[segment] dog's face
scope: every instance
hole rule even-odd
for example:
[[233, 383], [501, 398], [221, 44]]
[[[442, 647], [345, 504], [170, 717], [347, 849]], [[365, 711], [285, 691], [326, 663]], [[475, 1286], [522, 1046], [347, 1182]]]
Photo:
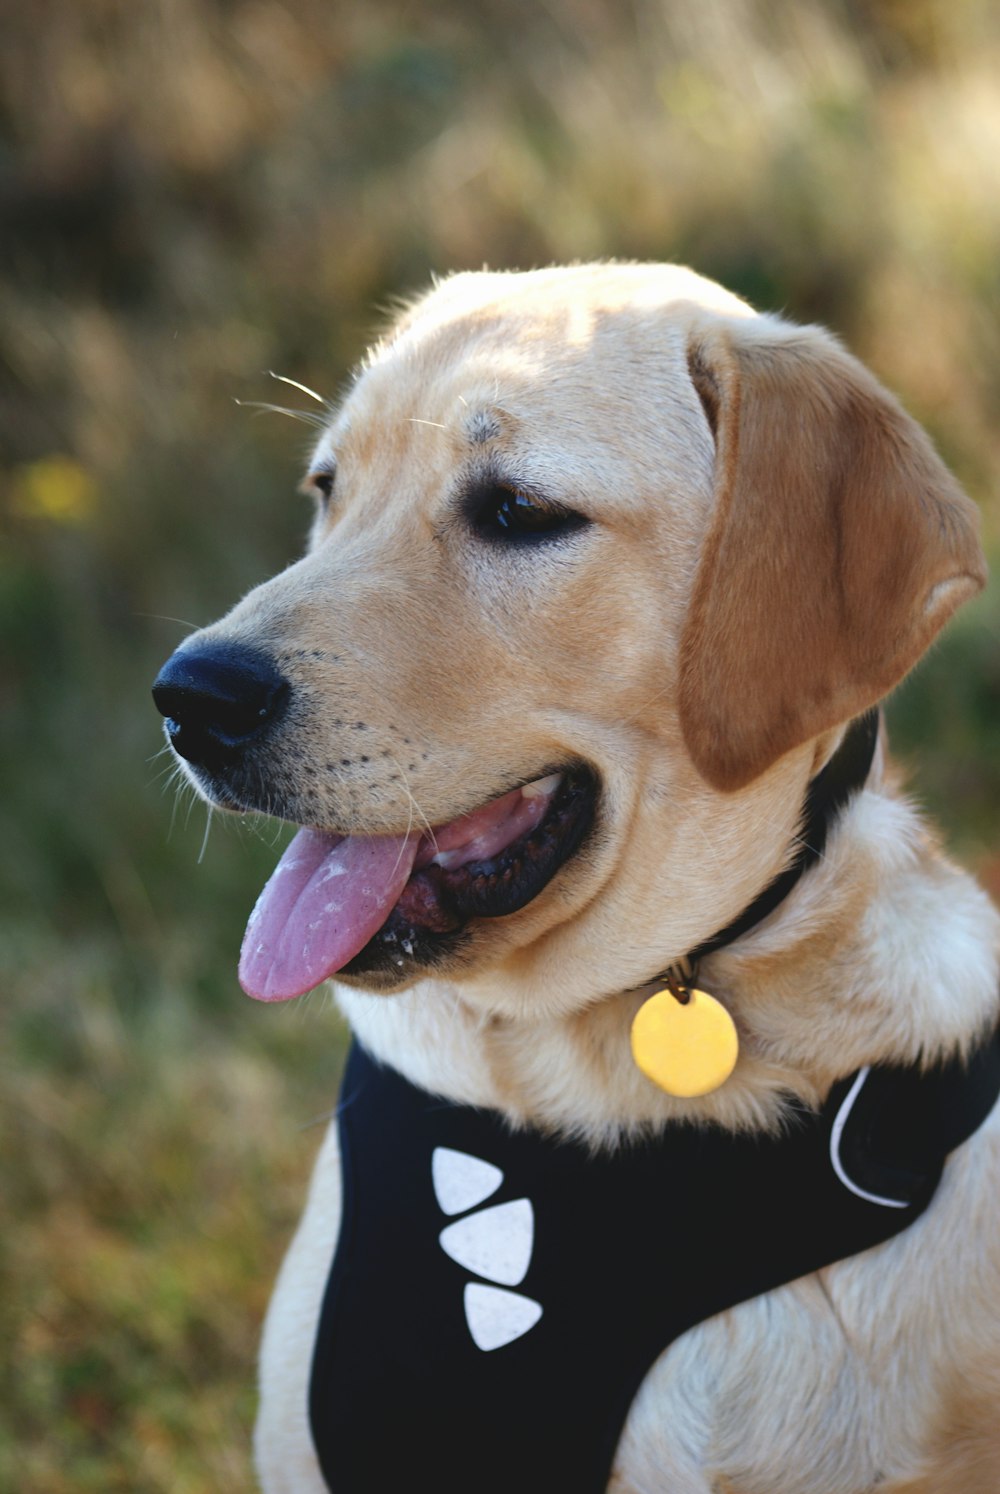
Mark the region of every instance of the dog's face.
[[648, 977], [722, 926], [778, 871], [794, 835], [806, 787], [845, 721], [883, 695], [912, 664], [953, 609], [983, 581], [973, 513], [913, 424], [865, 373], [821, 333], [754, 316], [742, 302], [686, 271], [656, 266], [600, 266], [522, 275], [458, 276], [430, 294], [378, 345], [318, 444], [306, 481], [318, 505], [308, 554], [179, 649], [156, 685], [169, 735], [200, 791], [223, 808], [272, 813], [318, 832], [298, 837], [261, 902], [244, 948], [244, 984], [265, 999], [296, 994], [329, 974], [374, 991], [396, 991], [431, 973], [447, 975], [493, 1009], [565, 1010]]

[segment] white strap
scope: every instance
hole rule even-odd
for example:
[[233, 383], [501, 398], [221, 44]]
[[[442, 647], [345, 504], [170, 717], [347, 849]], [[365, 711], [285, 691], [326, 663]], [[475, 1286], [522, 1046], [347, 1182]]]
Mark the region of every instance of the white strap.
[[840, 1156], [840, 1144], [846, 1124], [859, 1094], [870, 1073], [870, 1066], [866, 1066], [859, 1071], [851, 1088], [841, 1105], [833, 1124], [830, 1141], [830, 1158], [836, 1175], [842, 1184], [855, 1195], [871, 1203], [892, 1208], [905, 1208], [909, 1206], [908, 1201], [883, 1197], [863, 1189], [848, 1176]]

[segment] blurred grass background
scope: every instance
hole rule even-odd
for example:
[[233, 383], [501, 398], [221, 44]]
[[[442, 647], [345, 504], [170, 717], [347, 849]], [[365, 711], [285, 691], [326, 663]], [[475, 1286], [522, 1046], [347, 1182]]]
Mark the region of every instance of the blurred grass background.
[[[179, 639], [298, 552], [308, 515], [295, 493], [305, 428], [236, 408], [233, 400], [277, 399], [268, 368], [334, 395], [387, 299], [442, 270], [611, 256], [684, 260], [762, 305], [832, 325], [920, 417], [983, 510], [988, 546], [997, 554], [1000, 439], [1000, 13], [991, 0], [457, 0], [419, 6], [406, 0], [45, 0], [5, 10], [0, 46], [0, 470], [2, 1141], [0, 1488], [37, 1491], [247, 1491], [255, 1343], [272, 1276], [299, 1209], [321, 1117], [332, 1108], [343, 1040], [325, 998], [269, 1009], [245, 1001], [234, 980], [243, 920], [276, 856], [272, 834], [215, 822], [203, 852], [204, 810], [174, 803], [147, 685]], [[914, 761], [914, 787], [997, 890], [999, 607], [997, 588], [966, 611], [891, 708], [897, 744]]]

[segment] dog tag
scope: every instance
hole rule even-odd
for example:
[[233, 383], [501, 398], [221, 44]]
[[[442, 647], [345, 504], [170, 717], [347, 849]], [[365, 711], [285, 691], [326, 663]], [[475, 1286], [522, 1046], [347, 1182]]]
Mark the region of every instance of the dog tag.
[[711, 995], [698, 989], [689, 989], [686, 1003], [666, 988], [647, 999], [637, 1012], [631, 1028], [631, 1044], [634, 1061], [642, 1073], [666, 1092], [676, 1097], [690, 1098], [708, 1094], [722, 1085], [732, 1072], [738, 1055], [738, 1039], [734, 1023], [727, 1009]]

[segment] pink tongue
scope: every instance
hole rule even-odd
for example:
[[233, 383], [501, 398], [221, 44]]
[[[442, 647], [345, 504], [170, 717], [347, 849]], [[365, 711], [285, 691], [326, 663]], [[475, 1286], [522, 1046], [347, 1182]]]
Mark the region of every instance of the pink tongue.
[[341, 837], [303, 828], [293, 838], [260, 896], [248, 924], [241, 952], [238, 979], [249, 996], [266, 1001], [284, 1000], [306, 993], [348, 963], [382, 926], [410, 876], [421, 837], [418, 832], [405, 836]]
[[561, 781], [561, 775], [552, 775], [534, 784], [534, 791], [516, 789], [424, 835], [341, 836], [303, 828], [293, 838], [258, 900], [247, 927], [240, 958], [239, 979], [247, 994], [264, 1001], [284, 1000], [306, 993], [345, 966], [384, 924], [413, 872], [434, 861], [447, 871], [492, 856], [538, 826]]

